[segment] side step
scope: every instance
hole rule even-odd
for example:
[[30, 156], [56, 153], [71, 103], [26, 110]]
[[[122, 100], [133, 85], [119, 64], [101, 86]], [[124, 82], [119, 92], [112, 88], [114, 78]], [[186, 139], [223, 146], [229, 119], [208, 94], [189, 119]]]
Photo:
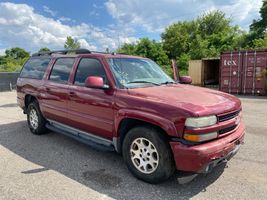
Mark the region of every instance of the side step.
[[70, 128], [71, 129], [66, 128], [66, 126], [56, 122], [48, 122], [45, 127], [54, 132], [59, 133], [74, 139], [85, 144], [90, 146], [98, 150], [105, 151], [115, 151], [112, 141], [111, 141], [104, 139], [101, 138], [101, 139], [97, 136], [91, 136], [91, 134], [80, 131], [76, 129]]

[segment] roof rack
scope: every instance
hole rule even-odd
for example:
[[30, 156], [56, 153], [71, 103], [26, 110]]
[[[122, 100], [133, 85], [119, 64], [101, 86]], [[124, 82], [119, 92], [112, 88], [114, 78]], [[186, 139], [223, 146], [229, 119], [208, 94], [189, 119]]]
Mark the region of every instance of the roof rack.
[[118, 55], [129, 55], [124, 53], [111, 52], [107, 52], [95, 51], [91, 51], [91, 53], [98, 53], [105, 54]]
[[48, 55], [57, 54], [61, 54], [65, 55], [69, 53], [82, 54], [89, 54], [92, 52], [87, 49], [75, 49], [73, 50], [63, 50], [51, 51], [43, 52], [39, 52], [32, 54], [33, 57], [36, 56]]

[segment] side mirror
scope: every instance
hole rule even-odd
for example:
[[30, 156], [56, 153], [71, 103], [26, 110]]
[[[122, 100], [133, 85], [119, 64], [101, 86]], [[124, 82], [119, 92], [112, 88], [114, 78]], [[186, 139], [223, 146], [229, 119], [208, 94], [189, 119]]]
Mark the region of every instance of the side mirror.
[[109, 86], [104, 84], [104, 81], [102, 77], [98, 76], [90, 76], [86, 78], [85, 82], [85, 86], [89, 88], [105, 89], [108, 89], [109, 87]]
[[191, 84], [192, 82], [192, 78], [189, 76], [180, 76], [179, 78], [179, 82], [183, 84]]

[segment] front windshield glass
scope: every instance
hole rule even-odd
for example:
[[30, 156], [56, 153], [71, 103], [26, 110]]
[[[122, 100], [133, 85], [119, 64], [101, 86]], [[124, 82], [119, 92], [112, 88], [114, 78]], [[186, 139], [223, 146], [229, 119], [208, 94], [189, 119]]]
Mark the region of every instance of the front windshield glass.
[[154, 62], [152, 60], [140, 58], [109, 58], [108, 61], [113, 72], [116, 78], [120, 85], [129, 88], [141, 87], [148, 86], [164, 84], [169, 83], [174, 83], [174, 82], [169, 76], [165, 74], [161, 68]]

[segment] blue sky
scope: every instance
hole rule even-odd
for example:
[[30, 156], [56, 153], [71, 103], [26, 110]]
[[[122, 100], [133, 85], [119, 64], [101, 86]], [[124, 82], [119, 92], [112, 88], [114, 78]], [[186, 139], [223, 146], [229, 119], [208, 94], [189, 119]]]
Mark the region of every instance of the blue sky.
[[233, 24], [238, 25], [244, 30], [248, 30], [249, 25], [253, 19], [257, 19], [259, 16], [258, 12], [262, 4], [262, 0], [161, 0], [83, 0], [69, 1], [57, 0], [53, 1], [45, 0], [40, 0], [36, 1], [32, 0], [16, 0], [12, 1], [0, 1], [0, 55], [5, 49], [18, 46], [32, 52], [36, 51], [42, 47], [48, 47], [51, 49], [62, 49], [65, 41], [66, 37], [70, 35], [74, 37], [81, 43], [82, 47], [94, 50], [116, 49], [117, 47], [125, 42], [130, 43], [136, 42], [141, 37], [147, 37], [153, 39], [160, 40], [160, 34], [168, 25], [179, 20], [190, 20], [202, 14], [210, 11], [219, 9], [226, 13], [226, 16], [231, 18]]

